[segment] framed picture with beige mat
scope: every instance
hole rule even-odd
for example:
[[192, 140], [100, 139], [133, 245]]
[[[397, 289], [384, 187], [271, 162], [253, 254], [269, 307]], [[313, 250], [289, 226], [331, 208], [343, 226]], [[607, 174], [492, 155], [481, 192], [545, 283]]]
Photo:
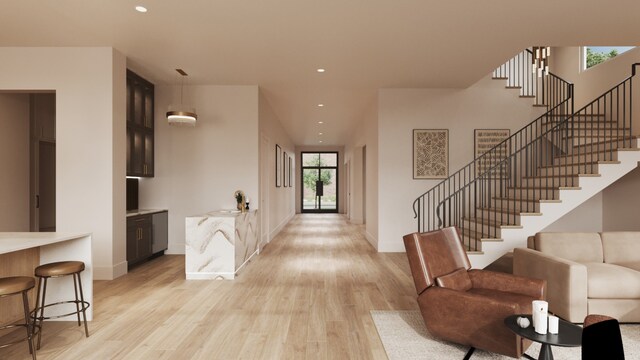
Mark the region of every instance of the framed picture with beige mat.
[[449, 158], [448, 145], [448, 129], [413, 129], [413, 179], [444, 179], [448, 177]]

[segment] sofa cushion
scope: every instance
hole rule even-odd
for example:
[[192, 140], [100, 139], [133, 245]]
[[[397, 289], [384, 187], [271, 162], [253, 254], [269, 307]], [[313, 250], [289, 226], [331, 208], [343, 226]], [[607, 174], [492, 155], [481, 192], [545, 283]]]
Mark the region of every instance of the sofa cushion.
[[604, 262], [607, 263], [622, 265], [624, 263], [640, 262], [640, 232], [602, 232], [601, 234], [604, 257]]
[[545, 233], [537, 233], [535, 236], [535, 249], [544, 253], [573, 261], [582, 263], [603, 262], [603, 251], [601, 238], [599, 233], [594, 232], [590, 233], [558, 233], [549, 232]]
[[588, 263], [584, 265], [587, 267], [588, 289], [588, 298], [613, 299], [640, 299], [640, 272], [631, 269], [616, 265], [603, 263]]
[[461, 291], [466, 291], [472, 288], [472, 283], [470, 278], [465, 268], [459, 268], [451, 273], [443, 276], [438, 277], [436, 280], [438, 286], [441, 287]]

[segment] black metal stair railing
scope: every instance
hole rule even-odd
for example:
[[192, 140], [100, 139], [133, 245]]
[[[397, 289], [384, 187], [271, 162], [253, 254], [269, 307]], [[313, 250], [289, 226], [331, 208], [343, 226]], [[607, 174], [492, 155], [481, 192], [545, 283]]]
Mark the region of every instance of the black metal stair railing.
[[560, 188], [576, 188], [580, 177], [597, 176], [599, 165], [616, 162], [617, 149], [632, 147], [635, 139], [632, 135], [632, 81], [638, 64], [633, 64], [632, 75], [573, 114], [572, 84], [568, 84], [567, 93], [569, 97], [495, 147], [443, 181], [416, 199], [413, 204], [415, 216], [418, 220], [418, 231], [423, 232], [449, 226], [459, 226], [466, 250], [479, 250], [481, 238], [499, 238], [501, 225], [518, 225], [523, 213], [535, 214], [539, 212], [539, 200], [552, 200], [557, 198]]

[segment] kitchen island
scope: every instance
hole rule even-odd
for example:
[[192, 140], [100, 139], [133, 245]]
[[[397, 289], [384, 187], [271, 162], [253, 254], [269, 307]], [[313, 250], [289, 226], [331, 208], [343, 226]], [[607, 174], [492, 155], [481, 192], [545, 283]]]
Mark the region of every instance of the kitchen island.
[[[81, 275], [85, 300], [93, 304], [93, 274], [91, 234], [78, 234], [55, 232], [5, 232], [0, 234], [0, 277], [11, 276], [34, 276], [34, 270], [36, 266], [52, 262], [72, 260], [85, 262], [85, 268]], [[74, 295], [73, 281], [71, 277], [64, 277], [50, 281], [47, 291], [47, 303], [53, 303], [73, 299]], [[18, 319], [23, 316], [21, 297], [8, 297], [0, 299], [0, 325]], [[49, 316], [57, 315], [69, 312], [65, 306], [54, 306], [46, 309]], [[35, 305], [35, 287], [30, 293], [30, 304], [33, 309]], [[76, 316], [69, 316], [57, 320], [77, 321]], [[92, 306], [86, 312], [87, 320], [92, 320]]]
[[200, 215], [187, 217], [185, 223], [185, 265], [186, 279], [233, 279], [240, 269], [255, 255], [259, 253], [258, 228], [258, 210], [244, 212], [229, 210], [219, 210]]

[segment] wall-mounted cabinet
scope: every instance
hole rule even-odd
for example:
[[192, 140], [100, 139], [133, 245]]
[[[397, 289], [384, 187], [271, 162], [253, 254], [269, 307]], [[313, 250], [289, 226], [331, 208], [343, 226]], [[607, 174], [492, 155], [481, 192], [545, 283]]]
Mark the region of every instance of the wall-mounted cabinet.
[[127, 69], [127, 176], [154, 177], [154, 85], [131, 71]]

